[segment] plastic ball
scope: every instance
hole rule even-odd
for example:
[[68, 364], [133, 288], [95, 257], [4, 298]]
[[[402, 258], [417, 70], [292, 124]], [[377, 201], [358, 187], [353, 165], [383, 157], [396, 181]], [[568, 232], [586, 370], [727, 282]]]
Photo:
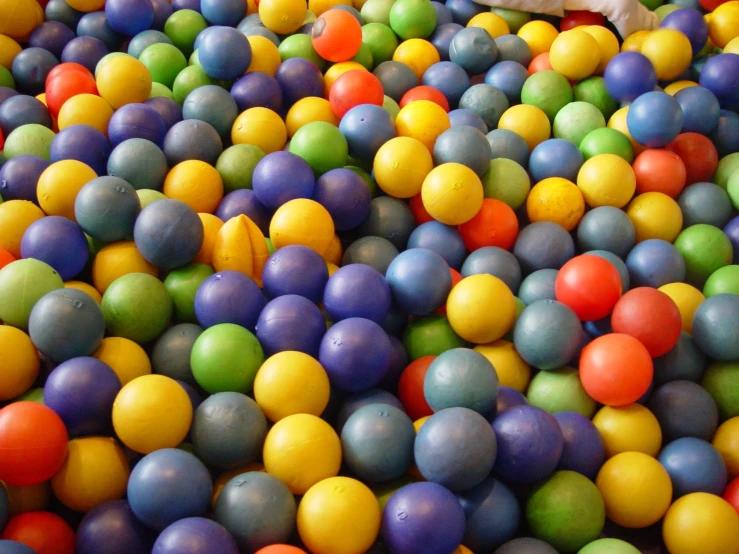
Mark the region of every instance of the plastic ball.
[[573, 412], [561, 412], [554, 415], [561, 429], [564, 439], [564, 449], [557, 467], [561, 470], [574, 471], [593, 479], [604, 462], [606, 453], [603, 440], [597, 428], [583, 415]]
[[449, 225], [457, 225], [465, 223], [474, 217], [481, 207], [483, 196], [482, 184], [479, 178], [471, 169], [459, 163], [445, 163], [438, 166], [429, 173], [424, 180], [421, 191], [424, 206], [430, 215], [442, 223]]
[[[486, 416], [494, 409], [498, 388], [498, 380], [489, 360], [479, 353], [473, 350], [457, 348], [443, 353], [434, 360], [429, 367], [424, 378], [424, 395], [430, 407], [436, 412], [446, 408], [461, 407], [470, 409]], [[459, 368], [456, 373], [451, 369]], [[472, 383], [476, 383], [468, 388]], [[461, 385], [462, 381], [466, 384]]]
[[[443, 305], [451, 288], [451, 278], [448, 265], [444, 259], [437, 253], [421, 248], [415, 248], [406, 251], [394, 258], [387, 269], [386, 277], [396, 303], [405, 311], [414, 315], [422, 315], [430, 313], [439, 307]], [[417, 277], [424, 274], [423, 280]]]
[[607, 316], [618, 303], [621, 293], [621, 280], [616, 268], [606, 260], [593, 256], [579, 256], [566, 263], [559, 271], [555, 285], [556, 299], [570, 307], [582, 321], [594, 321]]
[[392, 120], [387, 111], [380, 107], [369, 104], [365, 104], [350, 109], [341, 120], [339, 128], [347, 139], [350, 154], [360, 159], [372, 160], [384, 144], [395, 137], [395, 128]]
[[679, 134], [683, 124], [683, 113], [677, 100], [666, 93], [660, 92], [649, 92], [638, 97], [631, 105], [627, 115], [627, 123], [630, 134], [639, 143], [652, 148], [661, 148], [673, 141]]
[[[704, 224], [698, 224], [686, 228], [680, 233], [675, 241], [675, 246], [685, 259], [686, 267], [686, 281], [698, 286], [702, 286], [714, 271], [731, 263], [733, 253], [733, 249], [727, 236], [718, 228]], [[696, 246], [700, 243], [702, 245], [700, 249]]]
[[460, 232], [453, 228], [434, 221], [430, 221], [422, 224], [415, 230], [411, 234], [408, 240], [408, 248], [425, 248], [436, 252], [442, 256], [451, 267], [459, 267], [461, 264], [466, 254], [464, 242]]
[[459, 65], [471, 74], [476, 75], [484, 73], [495, 63], [497, 56], [497, 48], [494, 39], [486, 29], [471, 26], [456, 33], [450, 44], [449, 52], [451, 61]]
[[[289, 151], [303, 158], [313, 169], [317, 175], [345, 166], [348, 154], [348, 146], [347, 141], [336, 126], [322, 121], [314, 121], [303, 126], [294, 134], [289, 147]], [[320, 144], [320, 149], [315, 145]]]
[[[702, 380], [701, 384], [709, 392], [716, 402], [722, 419], [729, 419], [736, 416], [738, 411], [734, 396], [731, 391], [732, 389], [731, 383], [736, 375], [737, 365], [732, 363], [718, 362], [709, 366]], [[723, 388], [725, 383], [728, 387]]]
[[723, 423], [717, 430], [712, 441], [713, 446], [720, 452], [726, 464], [730, 480], [739, 475], [739, 456], [736, 455], [737, 436], [737, 423], [739, 423], [739, 419], [733, 418]]
[[514, 246], [513, 252], [521, 264], [522, 268], [525, 272], [531, 272], [538, 269], [551, 268], [558, 269], [575, 254], [575, 246], [571, 236], [563, 227], [555, 223], [547, 222], [537, 222], [529, 225], [522, 229]]
[[[8, 540], [26, 545], [31, 551], [37, 554], [73, 554], [75, 550], [75, 535], [72, 529], [59, 515], [46, 511], [32, 511], [16, 515], [9, 521], [2, 535], [3, 542]], [[24, 549], [20, 554], [24, 554], [28, 551]]]
[[739, 55], [735, 54], [722, 54], [708, 59], [700, 75], [700, 84], [712, 92], [719, 101], [722, 107], [729, 107], [736, 104], [738, 95], [728, 80], [726, 72], [733, 72], [739, 64]]
[[610, 61], [604, 72], [605, 84], [609, 94], [616, 100], [620, 102], [632, 102], [638, 97], [653, 90], [657, 83], [657, 75], [654, 67], [649, 59], [641, 53], [627, 51], [617, 55]]
[[567, 31], [557, 36], [551, 44], [549, 55], [550, 62], [554, 70], [572, 80], [581, 80], [593, 74], [601, 61], [601, 52], [597, 41], [592, 35], [584, 31], [574, 30], [576, 31]]
[[7, 325], [0, 327], [0, 345], [7, 349], [8, 356], [6, 362], [6, 369], [0, 381], [0, 398], [7, 400], [17, 397], [29, 390], [38, 375], [40, 367], [40, 360], [35, 347], [28, 336], [18, 329]]
[[[362, 264], [351, 264], [338, 269], [329, 279], [324, 290], [323, 301], [324, 307], [334, 323], [352, 317], [365, 318], [380, 323], [387, 317], [390, 307], [391, 299], [390, 289], [383, 275], [372, 267]], [[356, 294], [362, 290], [362, 295]]]
[[108, 60], [97, 69], [96, 84], [101, 97], [107, 101], [113, 108], [117, 109], [128, 103], [144, 102], [148, 97], [151, 90], [151, 76], [145, 65], [129, 55], [122, 55]]
[[17, 128], [6, 137], [4, 149], [4, 156], [8, 159], [21, 155], [30, 154], [38, 156], [46, 160], [56, 161], [51, 158], [51, 145], [55, 138], [52, 131], [44, 126], [36, 124], [28, 124]]
[[605, 455], [609, 458], [624, 452], [641, 452], [655, 458], [660, 450], [662, 443], [662, 433], [658, 419], [651, 411], [640, 404], [631, 404], [619, 407], [605, 406], [598, 411], [593, 418], [593, 423], [602, 439], [605, 450]]
[[432, 33], [437, 23], [436, 11], [430, 3], [417, 0], [403, 0], [396, 6], [394, 3], [389, 13], [389, 26], [400, 38], [405, 40], [415, 38], [426, 38]]
[[694, 438], [681, 438], [667, 445], [660, 454], [659, 460], [670, 476], [673, 483], [675, 497], [678, 498], [690, 493], [703, 492], [720, 495], [726, 487], [727, 479], [726, 466], [718, 451], [707, 442]]
[[[509, 172], [518, 172], [511, 163], [518, 165], [520, 169], [528, 163], [530, 152], [527, 142], [516, 132], [506, 129], [495, 129], [487, 134], [488, 142], [490, 143], [493, 156], [493, 161], [500, 160], [505, 160], [500, 164], [496, 164], [496, 169], [504, 163]], [[516, 204], [522, 203], [525, 198], [517, 198]], [[528, 185], [526, 192], [530, 186], [528, 176], [526, 173], [526, 181]]]
[[17, 94], [4, 98], [0, 105], [0, 128], [6, 138], [16, 129], [24, 125], [31, 124], [38, 124], [46, 127], [51, 128], [51, 117], [48, 110], [44, 104], [34, 97]]
[[[511, 291], [506, 284], [500, 279], [491, 275], [470, 275], [464, 279], [453, 288], [447, 300], [447, 309], [450, 323], [455, 331], [464, 339], [479, 344], [492, 342], [500, 338], [510, 329], [513, 324], [515, 313], [515, 305]], [[490, 309], [494, 305], [496, 309]]]
[[395, 120], [398, 136], [404, 136], [414, 138], [423, 143], [429, 151], [433, 152], [434, 143], [440, 134], [450, 128], [449, 118], [445, 110], [437, 104], [428, 100], [420, 100], [410, 103], [400, 110]]
[[699, 306], [695, 313], [693, 321], [693, 335], [700, 349], [708, 355], [717, 360], [730, 361], [737, 358], [734, 345], [730, 342], [726, 343], [724, 337], [733, 332], [736, 326], [732, 314], [736, 312], [739, 307], [739, 300], [735, 294], [719, 294], [709, 298]]
[[438, 104], [447, 111], [452, 107], [458, 106], [464, 93], [470, 86], [470, 80], [465, 71], [459, 65], [448, 61], [442, 61], [432, 65], [424, 72], [421, 80], [422, 86], [412, 88], [400, 100], [401, 108], [413, 101], [420, 100], [430, 100]]
[[636, 192], [640, 194], [651, 192], [659, 192], [665, 194], [675, 199], [683, 189], [686, 182], [686, 171], [684, 163], [678, 155], [667, 150], [657, 149], [649, 149], [638, 155], [633, 163], [633, 170], [636, 177]]
[[720, 187], [711, 183], [695, 183], [682, 192], [678, 199], [684, 219], [684, 223], [686, 227], [698, 224], [706, 224], [721, 228], [727, 224], [731, 216], [731, 201], [726, 192]]
[[467, 108], [458, 108], [460, 109], [453, 110], [449, 112], [450, 122], [452, 127], [458, 127], [469, 126], [474, 128], [485, 134], [488, 132], [487, 126], [482, 117], [472, 110]]
[[132, 554], [145, 554], [150, 552], [154, 539], [154, 533], [137, 520], [126, 500], [113, 500], [105, 502], [88, 512], [82, 520], [77, 530], [76, 546], [78, 554], [115, 554], [115, 550], [120, 547], [124, 547]]
[[[308, 298], [291, 294], [282, 295], [268, 303], [260, 313], [256, 326], [256, 335], [268, 355], [287, 350], [298, 351], [317, 356], [321, 338], [325, 332], [325, 321], [321, 312]], [[270, 286], [274, 285], [270, 276]]]
[[670, 81], [679, 77], [689, 66], [694, 53], [689, 39], [681, 31], [665, 27], [653, 31], [644, 39], [640, 51], [653, 65], [659, 80], [664, 81]]
[[104, 134], [87, 125], [73, 125], [62, 130], [56, 135], [51, 143], [49, 151], [49, 159], [53, 162], [72, 160], [78, 161], [85, 164], [98, 175], [104, 175], [108, 158], [111, 152], [111, 146]]
[[[219, 554], [236, 554], [238, 550], [236, 542], [224, 527], [210, 520], [204, 518], [194, 517], [180, 520], [167, 527], [160, 535], [154, 544], [152, 552], [156, 554], [167, 554], [178, 552], [185, 554], [200, 554], [205, 547], [211, 552]], [[206, 542], [208, 546], [204, 546]]]
[[361, 26], [358, 20], [348, 12], [341, 10], [329, 10], [319, 15], [314, 23], [311, 32], [311, 38], [314, 49], [323, 58], [331, 62], [340, 62], [349, 60], [356, 55], [360, 48], [362, 40]]
[[682, 226], [682, 214], [676, 201], [663, 193], [657, 192], [648, 192], [635, 197], [628, 206], [626, 212], [632, 221], [636, 230], [636, 237], [637, 243], [651, 239], [660, 239], [667, 242], [673, 242], [680, 233]]
[[540, 143], [548, 139], [551, 131], [551, 125], [545, 113], [540, 109], [534, 106], [526, 105], [514, 106], [505, 111], [501, 117], [498, 125], [499, 129], [510, 130], [520, 135], [526, 142], [531, 151]]
[[391, 139], [378, 148], [374, 161], [374, 173], [379, 187], [389, 195], [399, 198], [408, 198], [421, 192], [422, 185], [426, 177], [433, 168], [433, 160], [429, 151], [422, 142], [410, 137], [399, 137]]
[[666, 546], [673, 552], [677, 554], [686, 554], [699, 550], [708, 554], [717, 554], [721, 552], [736, 552], [735, 544], [739, 544], [739, 537], [738, 516], [729, 503], [716, 496], [702, 492], [696, 492], [682, 497], [671, 506], [666, 515], [663, 526], [663, 536]]

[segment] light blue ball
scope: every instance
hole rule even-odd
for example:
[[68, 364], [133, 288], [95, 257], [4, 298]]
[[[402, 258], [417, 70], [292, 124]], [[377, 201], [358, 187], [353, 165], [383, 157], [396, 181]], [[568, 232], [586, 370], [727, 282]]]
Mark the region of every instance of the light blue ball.
[[481, 117], [475, 112], [469, 109], [460, 108], [455, 110], [450, 111], [449, 114], [450, 123], [452, 127], [466, 126], [470, 126], [478, 130], [484, 134], [488, 134], [488, 130], [487, 126]]
[[682, 108], [675, 98], [666, 93], [654, 91], [641, 95], [632, 102], [627, 115], [627, 126], [630, 134], [635, 141], [650, 148], [663, 148], [675, 139], [681, 131], [684, 121]]
[[424, 381], [424, 396], [430, 407], [436, 412], [447, 408], [460, 407], [467, 408], [486, 416], [495, 410], [499, 385], [498, 378], [493, 366], [486, 357], [474, 350], [466, 348], [457, 348], [447, 351], [435, 358], [428, 368]]
[[451, 267], [456, 268], [460, 267], [466, 255], [464, 242], [457, 228], [445, 225], [436, 221], [431, 221], [419, 225], [411, 234], [408, 241], [408, 248], [424, 248], [435, 252], [442, 256]]
[[504, 92], [511, 105], [519, 104], [521, 101], [521, 92], [525, 82], [530, 76], [526, 67], [515, 61], [508, 60], [498, 62], [489, 69], [484, 78], [485, 83], [496, 87]]
[[529, 171], [534, 183], [552, 177], [560, 177], [576, 183], [578, 173], [585, 160], [578, 147], [568, 140], [555, 138], [543, 142], [536, 146], [531, 153], [529, 160]]
[[481, 248], [471, 253], [467, 258], [462, 266], [461, 273], [463, 277], [480, 274], [489, 274], [499, 278], [510, 288], [515, 296], [520, 286], [522, 278], [521, 266], [515, 256], [508, 251], [499, 247], [491, 246]]
[[573, 311], [566, 305], [556, 301], [548, 300], [541, 300], [528, 305], [519, 316], [514, 327], [513, 341], [517, 351], [527, 363], [537, 368], [545, 370], [551, 370], [563, 367], [572, 361], [580, 351], [584, 332], [580, 321]]
[[469, 126], [461, 126], [448, 128], [438, 136], [434, 145], [433, 156], [435, 165], [440, 165], [446, 163], [459, 163], [473, 170], [481, 178], [489, 169], [492, 153], [490, 146], [485, 136], [481, 131]]
[[666, 445], [661, 452], [658, 459], [669, 475], [673, 485], [673, 497], [676, 499], [685, 495], [697, 492], [702, 492], [721, 496], [726, 487], [728, 478], [726, 465], [720, 453], [710, 443], [700, 439], [691, 437], [684, 437], [676, 440]]
[[685, 281], [686, 267], [685, 260], [674, 245], [661, 239], [648, 239], [636, 245], [627, 256], [625, 261], [629, 272], [632, 286], [637, 287], [647, 286], [657, 288], [670, 283]]
[[534, 272], [527, 276], [522, 282], [518, 291], [518, 297], [526, 306], [540, 300], [556, 300], [555, 289], [555, 282], [559, 271], [555, 269], [542, 269]]
[[610, 206], [599, 206], [587, 212], [582, 219], [577, 229], [577, 243], [580, 250], [584, 252], [592, 250], [606, 250], [622, 258], [626, 257], [635, 244], [636, 232], [632, 221], [624, 211]]
[[482, 483], [467, 491], [461, 492], [457, 496], [466, 514], [466, 525], [463, 543], [475, 552], [490, 552], [495, 548], [515, 536], [521, 516], [521, 511], [519, 503], [516, 497], [504, 483], [492, 477], [488, 477]]
[[499, 121], [502, 115], [510, 106], [509, 101], [503, 91], [489, 84], [481, 83], [468, 88], [461, 97], [459, 104], [460, 108], [470, 109], [479, 115], [490, 129], [496, 129]]

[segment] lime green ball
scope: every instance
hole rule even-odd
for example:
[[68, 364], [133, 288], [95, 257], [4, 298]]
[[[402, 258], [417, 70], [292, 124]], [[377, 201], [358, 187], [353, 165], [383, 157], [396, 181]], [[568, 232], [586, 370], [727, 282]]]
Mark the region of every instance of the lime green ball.
[[191, 353], [191, 364], [193, 375], [200, 386], [207, 392], [213, 394], [220, 392], [234, 392], [247, 393], [251, 391], [256, 374], [264, 360], [264, 354], [260, 343], [252, 333], [243, 327], [233, 324], [219, 324], [205, 330], [196, 340]]
[[182, 105], [190, 92], [202, 86], [217, 84], [216, 82], [206, 74], [202, 67], [198, 65], [191, 65], [180, 71], [174, 81], [172, 89], [174, 99], [178, 104]]
[[187, 57], [192, 53], [195, 40], [198, 34], [207, 27], [207, 23], [204, 17], [194, 10], [185, 9], [174, 12], [166, 21], [164, 27], [165, 34], [171, 39], [173, 44]]
[[586, 160], [598, 155], [607, 153], [616, 155], [622, 158], [630, 164], [634, 161], [634, 152], [632, 143], [626, 135], [615, 129], [605, 127], [594, 130], [587, 134], [581, 142], [579, 148], [585, 159]]
[[714, 399], [719, 409], [720, 416], [723, 421], [734, 417], [739, 416], [739, 361], [731, 362], [716, 362], [709, 366], [703, 377], [702, 385]]
[[42, 125], [36, 124], [26, 124], [15, 129], [5, 138], [4, 155], [8, 160], [16, 156], [26, 154], [32, 154], [40, 157], [50, 162], [50, 147], [55, 135], [52, 130]]
[[733, 206], [735, 209], [739, 210], [739, 169], [737, 169], [732, 172], [727, 181], [727, 191]]
[[609, 120], [612, 115], [620, 108], [620, 104], [611, 97], [606, 88], [604, 78], [597, 76], [583, 80], [574, 86], [574, 100], [590, 103], [600, 110], [606, 120]]
[[157, 200], [168, 199], [162, 192], [150, 189], [140, 189], [136, 191], [140, 201], [142, 209], [146, 207]]
[[427, 355], [437, 356], [449, 350], [466, 346], [466, 342], [454, 332], [445, 315], [439, 314], [433, 314], [415, 319], [409, 323], [404, 334], [403, 340], [407, 353], [412, 361]]
[[519, 209], [525, 202], [531, 187], [529, 175], [523, 167], [512, 159], [498, 158], [490, 161], [489, 169], [482, 178], [484, 197], [500, 200], [515, 210]]
[[86, 234], [85, 233], [85, 237], [87, 241], [91, 256], [91, 258], [97, 255], [101, 249], [107, 245], [108, 243], [93, 238]]
[[360, 14], [366, 23], [381, 23], [387, 26], [390, 26], [390, 11], [396, 0], [367, 0], [360, 10]]
[[216, 169], [219, 173], [224, 183], [224, 189], [226, 193], [241, 189], [252, 189], [252, 177], [254, 169], [261, 159], [266, 155], [259, 147], [253, 145], [239, 144], [225, 149], [218, 159], [216, 165]]
[[174, 99], [173, 93], [170, 88], [160, 83], [153, 82], [152, 87], [149, 98], [164, 97], [162, 98]]
[[544, 482], [535, 487], [526, 504], [526, 519], [533, 536], [548, 543], [561, 552], [576, 552], [581, 548], [599, 538], [605, 523], [605, 507], [603, 499], [596, 485], [586, 477], [578, 473], [570, 471], [558, 471]]
[[739, 295], [739, 265], [728, 265], [718, 269], [710, 275], [705, 284], [703, 290], [704, 296], [709, 297], [726, 293]]
[[404, 475], [403, 477], [387, 482], [385, 482], [372, 486], [372, 491], [376, 497], [380, 505], [380, 508], [383, 509], [392, 495], [399, 489], [407, 485], [414, 483], [415, 479], [409, 475]]
[[315, 121], [302, 126], [294, 135], [289, 146], [289, 151], [303, 158], [311, 167], [318, 176], [330, 170], [346, 166], [348, 155], [348, 145], [346, 139], [337, 127], [322, 121]]
[[390, 9], [389, 18], [390, 27], [401, 39], [406, 40], [413, 38], [420, 38], [424, 39], [430, 36], [435, 30], [437, 20], [436, 11], [430, 0], [396, 0]]
[[187, 67], [187, 60], [180, 50], [175, 46], [165, 43], [158, 43], [148, 46], [141, 54], [139, 59], [147, 68], [151, 74], [153, 81], [171, 88], [178, 74]]
[[276, 249], [275, 250], [274, 244], [273, 244], [271, 239], [266, 237], [265, 236], [265, 240], [268, 248], [268, 252], [270, 255], [274, 253]]
[[682, 8], [678, 5], [674, 4], [666, 4], [661, 6], [660, 6], [653, 10], [661, 22], [666, 16], [675, 11]]
[[[664, 4], [664, 0], [639, 0], [642, 4], [650, 10], [653, 11], [655, 10]], [[679, 6], [676, 7], [679, 9]]]
[[131, 273], [116, 279], [105, 291], [102, 301], [102, 309], [108, 335], [127, 338], [141, 344], [150, 342], [157, 338], [168, 326], [172, 317], [173, 307], [172, 299], [164, 285], [159, 279], [148, 274], [140, 273]]
[[507, 23], [512, 34], [516, 34], [522, 26], [531, 21], [532, 17], [531, 13], [522, 11], [493, 7], [490, 11], [504, 19]]
[[282, 61], [293, 58], [303, 58], [314, 63], [321, 71], [325, 70], [327, 66], [326, 60], [320, 57], [314, 49], [310, 35], [305, 34], [297, 34], [286, 37], [277, 48]]
[[0, 66], [0, 86], [9, 87], [7, 88], [15, 89], [15, 82], [11, 72], [3, 66]]
[[398, 45], [398, 41], [397, 37], [390, 27], [381, 23], [367, 23], [362, 28], [362, 39], [363, 43], [368, 45], [372, 53], [373, 61], [375, 67], [386, 61], [392, 60], [393, 55]]
[[198, 50], [195, 50], [190, 56], [188, 60], [188, 65], [200, 65], [199, 58]]
[[715, 174], [713, 180], [714, 183], [727, 190], [729, 180], [738, 169], [739, 171], [739, 151], [726, 156], [720, 160]]
[[370, 173], [359, 167], [351, 165], [346, 166], [346, 168], [351, 170], [361, 177], [367, 185], [370, 192], [371, 197], [374, 198], [379, 195], [379, 188]]
[[52, 267], [45, 263], [32, 258], [16, 260], [4, 267], [0, 272], [0, 319], [8, 325], [26, 330], [31, 311], [37, 301], [47, 294], [64, 286], [62, 279]]
[[678, 236], [674, 244], [686, 262], [686, 281], [691, 284], [700, 288], [705, 284], [707, 280], [714, 272], [723, 267], [731, 264], [733, 256], [732, 244], [726, 234], [719, 228], [705, 224], [697, 224], [684, 229]]
[[566, 367], [552, 371], [541, 371], [534, 376], [530, 383], [527, 393], [527, 398], [530, 404], [553, 414], [561, 412], [576, 412], [590, 419], [595, 412], [596, 403], [586, 392], [580, 380], [578, 371], [571, 368]]
[[389, 113], [393, 120], [395, 120], [400, 110], [398, 103], [392, 98], [386, 95], [385, 95], [382, 107]]
[[560, 110], [554, 120], [553, 129], [553, 134], [555, 138], [559, 138], [567, 140], [579, 147], [583, 139], [593, 130], [606, 127], [606, 122], [604, 117], [600, 110], [593, 105], [586, 102], [572, 102]]
[[567, 79], [562, 75], [554, 71], [540, 71], [530, 76], [525, 82], [521, 92], [521, 103], [535, 106], [541, 109], [552, 122], [558, 113], [573, 100], [573, 91]]
[[211, 266], [201, 263], [192, 263], [172, 271], [168, 274], [164, 282], [164, 286], [173, 300], [175, 317], [180, 322], [197, 322], [194, 310], [194, 301], [197, 290], [202, 283], [209, 277], [214, 274], [214, 270]]
[[40, 388], [33, 388], [29, 390], [22, 395], [15, 399], [14, 401], [26, 401], [35, 402], [39, 404], [44, 404], [44, 398], [43, 400], [44, 393], [44, 389], [39, 387]]
[[622, 540], [610, 538], [605, 538], [603, 539], [599, 539], [582, 548], [577, 554], [641, 554], [641, 551], [630, 544]]
[[363, 42], [360, 46], [358, 53], [350, 60], [357, 63], [358, 63], [370, 72], [373, 68], [373, 56], [372, 52], [370, 48], [367, 44]]

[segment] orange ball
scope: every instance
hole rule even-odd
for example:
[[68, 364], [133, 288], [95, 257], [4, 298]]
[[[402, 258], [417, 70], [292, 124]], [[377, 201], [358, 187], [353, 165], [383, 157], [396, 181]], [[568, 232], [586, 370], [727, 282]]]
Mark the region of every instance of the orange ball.
[[373, 74], [367, 71], [357, 70], [351, 70], [338, 77], [334, 82], [329, 91], [329, 100], [333, 113], [340, 119], [351, 109], [362, 104], [370, 104], [382, 106], [384, 99], [383, 86], [379, 79]]
[[278, 544], [280, 545], [270, 545], [259, 550], [254, 554], [308, 554], [303, 550], [293, 546]]
[[349, 60], [358, 53], [362, 43], [362, 29], [357, 19], [347, 11], [339, 10], [328, 10], [315, 20], [312, 28], [311, 38], [314, 49], [323, 58], [332, 62], [340, 62]]
[[502, 201], [486, 197], [479, 212], [469, 221], [459, 226], [458, 230], [468, 251], [472, 252], [482, 247], [495, 246], [508, 250], [513, 246], [518, 235], [519, 227], [518, 220], [513, 209]]
[[687, 176], [685, 164], [677, 154], [669, 150], [657, 149], [649, 149], [636, 156], [632, 166], [636, 177], [636, 193], [640, 194], [648, 192], [661, 192], [673, 198], [677, 197], [686, 185]]
[[434, 221], [434, 218], [430, 215], [426, 209], [423, 204], [422, 197], [420, 193], [417, 194], [409, 199], [409, 206], [418, 225], [429, 222]]
[[431, 86], [422, 85], [411, 88], [404, 94], [399, 103], [399, 107], [402, 108], [411, 102], [419, 100], [429, 100], [441, 106], [446, 112], [450, 112], [450, 108], [448, 100], [442, 92]]
[[528, 73], [532, 75], [537, 72], [544, 71], [548, 71], [553, 70], [552, 66], [550, 62], [549, 52], [545, 52], [535, 57], [531, 62], [528, 67]]
[[558, 272], [555, 283], [555, 291], [556, 299], [571, 308], [582, 321], [596, 321], [609, 315], [620, 298], [622, 290], [622, 284], [620, 276], [615, 266], [607, 260], [598, 256], [590, 255], [582, 255], [569, 260]]

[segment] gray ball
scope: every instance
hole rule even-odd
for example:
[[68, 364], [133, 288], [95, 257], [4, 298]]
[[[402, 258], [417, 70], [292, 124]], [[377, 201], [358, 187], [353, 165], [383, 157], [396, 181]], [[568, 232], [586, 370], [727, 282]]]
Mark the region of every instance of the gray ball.
[[508, 251], [499, 247], [491, 246], [481, 248], [471, 253], [467, 258], [461, 268], [461, 275], [464, 277], [480, 274], [490, 274], [504, 281], [515, 295], [519, 289], [522, 278], [521, 268], [518, 261], [515, 256]]
[[496, 129], [500, 119], [504, 112], [509, 109], [510, 104], [504, 92], [492, 85], [481, 83], [472, 86], [464, 92], [459, 102], [459, 108], [471, 109], [479, 115], [490, 129]]
[[700, 304], [693, 317], [693, 336], [699, 348], [709, 357], [722, 361], [733, 361], [739, 359], [739, 310], [739, 295], [724, 293], [710, 297]]
[[192, 373], [190, 358], [193, 345], [204, 329], [198, 325], [189, 323], [182, 323], [169, 328], [159, 337], [154, 345], [151, 357], [153, 372], [196, 386], [196, 381]]
[[559, 271], [555, 269], [541, 269], [532, 273], [523, 280], [519, 288], [518, 295], [519, 299], [526, 305], [532, 304], [534, 302], [540, 300], [556, 300], [555, 289], [555, 282]]
[[691, 185], [685, 188], [677, 200], [683, 215], [683, 228], [698, 224], [707, 224], [722, 228], [728, 223], [733, 210], [732, 203], [726, 190], [713, 183], [704, 182]]
[[580, 250], [584, 252], [591, 250], [605, 250], [613, 253], [622, 258], [626, 256], [634, 245], [636, 238], [635, 228], [632, 221], [624, 211], [610, 206], [600, 206], [586, 213], [578, 226], [577, 233], [577, 243]]
[[372, 200], [370, 213], [358, 228], [360, 236], [377, 236], [387, 239], [399, 250], [405, 250], [409, 236], [416, 227], [416, 222], [412, 212], [406, 203], [401, 200], [387, 196], [382, 196]]
[[366, 236], [355, 241], [346, 249], [343, 255], [341, 265], [343, 266], [351, 264], [360, 263], [368, 265], [374, 268], [384, 275], [393, 259], [399, 254], [398, 249], [387, 239], [377, 236]]
[[433, 154], [434, 162], [437, 166], [446, 163], [459, 163], [473, 170], [481, 178], [489, 169], [493, 153], [485, 135], [481, 131], [470, 126], [460, 126], [449, 128], [438, 136], [434, 145]]
[[499, 547], [493, 554], [558, 554], [557, 550], [556, 550], [546, 542], [533, 538], [518, 538], [508, 542]]
[[575, 255], [575, 247], [573, 238], [562, 226], [551, 222], [535, 222], [522, 229], [516, 241], [513, 251], [523, 270], [527, 273], [546, 268], [558, 269]]
[[710, 442], [719, 424], [719, 415], [718, 408], [713, 398], [704, 388], [697, 384], [689, 381], [672, 381], [661, 386], [654, 391], [648, 403], [649, 408], [657, 418], [662, 429], [664, 443], [683, 437], [693, 437], [702, 439]]

